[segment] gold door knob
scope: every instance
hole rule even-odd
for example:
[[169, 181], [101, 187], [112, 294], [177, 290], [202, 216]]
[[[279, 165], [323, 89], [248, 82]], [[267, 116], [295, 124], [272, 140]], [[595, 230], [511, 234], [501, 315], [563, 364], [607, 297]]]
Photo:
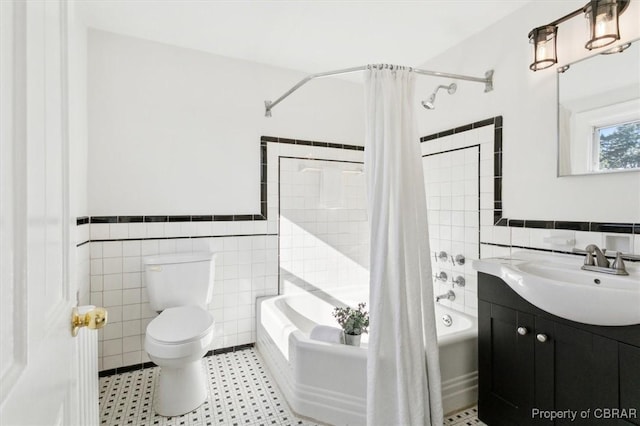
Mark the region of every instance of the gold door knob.
[[76, 337], [81, 327], [87, 327], [90, 329], [99, 329], [103, 327], [107, 324], [108, 316], [107, 310], [101, 307], [96, 307], [83, 314], [80, 314], [76, 306], [72, 311], [71, 328], [72, 336]]

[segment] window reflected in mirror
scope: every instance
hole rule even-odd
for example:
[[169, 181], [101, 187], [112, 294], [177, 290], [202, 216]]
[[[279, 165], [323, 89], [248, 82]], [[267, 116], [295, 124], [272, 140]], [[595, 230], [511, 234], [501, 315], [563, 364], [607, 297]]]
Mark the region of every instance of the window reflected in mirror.
[[632, 42], [630, 46], [622, 52], [613, 54], [598, 54], [564, 67], [558, 72], [558, 176], [633, 171], [640, 171], [640, 43]]

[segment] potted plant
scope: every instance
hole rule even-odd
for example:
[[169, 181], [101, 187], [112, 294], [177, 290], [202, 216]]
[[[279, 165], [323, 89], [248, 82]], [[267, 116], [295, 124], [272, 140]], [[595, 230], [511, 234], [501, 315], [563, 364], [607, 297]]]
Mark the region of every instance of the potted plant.
[[345, 343], [349, 345], [360, 346], [361, 334], [367, 332], [369, 324], [369, 315], [367, 311], [365, 311], [366, 303], [362, 302], [358, 304], [356, 309], [349, 307], [336, 307], [333, 312], [333, 315], [343, 330], [345, 337]]

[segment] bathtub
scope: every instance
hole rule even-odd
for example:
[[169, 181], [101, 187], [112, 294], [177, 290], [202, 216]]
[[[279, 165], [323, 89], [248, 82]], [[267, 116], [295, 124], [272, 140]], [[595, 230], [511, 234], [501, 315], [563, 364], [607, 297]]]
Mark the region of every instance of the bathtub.
[[[361, 348], [308, 339], [311, 329], [318, 324], [337, 326], [332, 314], [334, 306], [355, 305], [361, 301], [369, 301], [368, 294], [361, 289], [340, 289], [326, 292], [319, 291], [293, 294], [259, 299], [257, 305], [257, 348], [283, 393], [292, 410], [298, 414], [318, 421], [335, 425], [360, 425], [366, 423], [366, 380], [367, 334], [363, 335]], [[442, 391], [444, 412], [449, 413], [477, 403], [477, 319], [436, 303], [436, 316], [442, 380]], [[443, 316], [449, 316], [452, 320], [451, 326], [445, 326]]]

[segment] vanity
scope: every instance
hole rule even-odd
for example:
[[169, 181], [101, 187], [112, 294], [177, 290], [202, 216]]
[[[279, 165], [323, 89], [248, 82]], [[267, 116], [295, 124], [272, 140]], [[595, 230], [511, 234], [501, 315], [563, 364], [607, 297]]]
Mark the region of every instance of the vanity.
[[583, 259], [578, 256], [546, 253], [521, 252], [508, 257], [477, 260], [473, 266], [478, 272], [479, 404], [479, 419], [491, 426], [545, 424], [640, 425], [640, 263], [627, 262], [628, 276], [623, 277], [581, 270]]

